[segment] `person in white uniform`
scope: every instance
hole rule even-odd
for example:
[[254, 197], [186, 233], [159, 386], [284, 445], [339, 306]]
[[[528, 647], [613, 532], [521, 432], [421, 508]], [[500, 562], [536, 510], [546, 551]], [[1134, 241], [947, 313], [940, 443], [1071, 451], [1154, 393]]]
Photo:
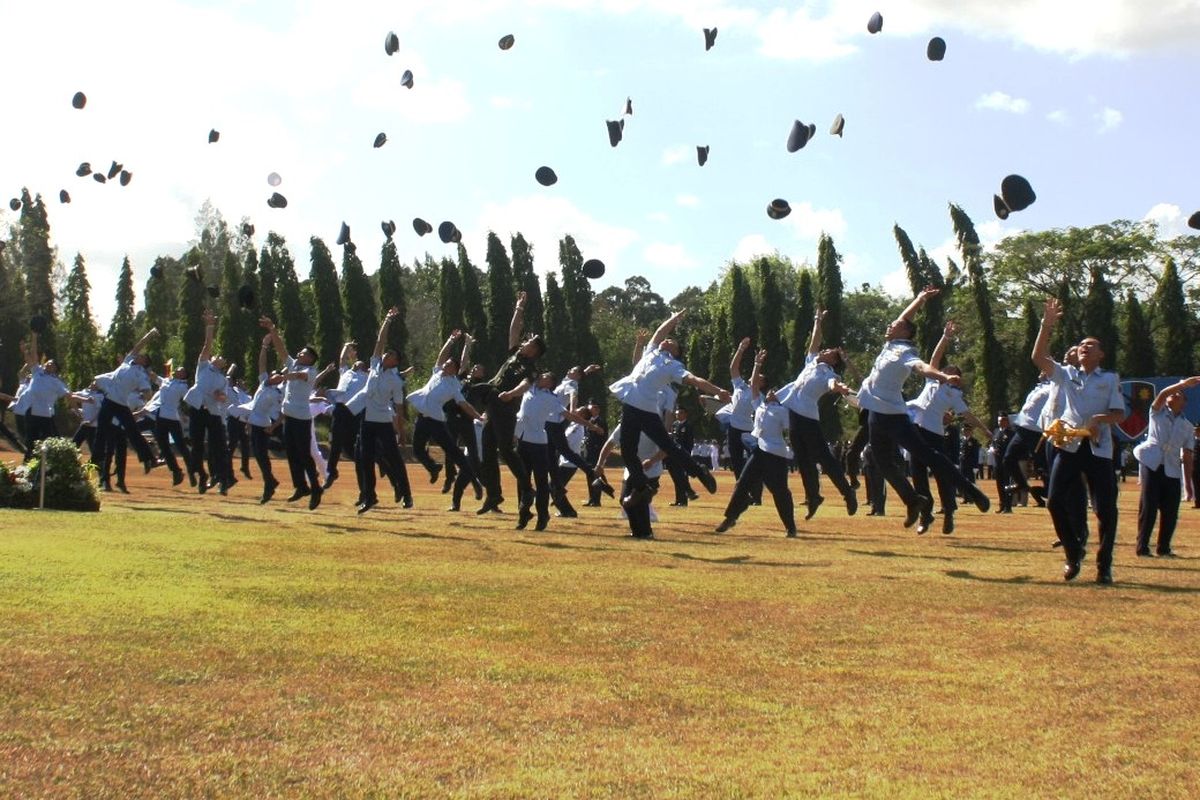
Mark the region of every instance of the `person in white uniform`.
[[1162, 389], [1153, 401], [1147, 439], [1133, 450], [1139, 465], [1140, 491], [1136, 555], [1150, 557], [1150, 540], [1157, 519], [1159, 523], [1155, 554], [1161, 557], [1172, 557], [1171, 541], [1177, 524], [1182, 487], [1184, 460], [1192, 457], [1195, 426], [1182, 414], [1186, 403], [1184, 391], [1200, 385], [1200, 376], [1193, 376]]
[[264, 315], [259, 324], [271, 334], [274, 347], [285, 368], [284, 394], [282, 399], [283, 435], [289, 468], [294, 490], [289, 503], [308, 496], [310, 510], [315, 510], [321, 503], [323, 488], [311, 450], [312, 444], [313, 413], [310, 407], [310, 400], [317, 377], [318, 371], [315, 365], [318, 359], [318, 352], [311, 346], [303, 346], [294, 358], [290, 355], [272, 320]]

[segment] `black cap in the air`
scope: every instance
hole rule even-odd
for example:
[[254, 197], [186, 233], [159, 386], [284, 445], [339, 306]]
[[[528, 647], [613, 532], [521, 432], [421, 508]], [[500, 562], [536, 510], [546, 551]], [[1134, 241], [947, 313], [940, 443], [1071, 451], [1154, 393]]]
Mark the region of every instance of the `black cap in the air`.
[[210, 129], [208, 136], [208, 143], [212, 144], [218, 142], [220, 138], [220, 132], [215, 129]]
[[633, 114], [632, 102], [631, 97], [627, 97], [624, 114], [627, 115], [632, 116]]
[[336, 241], [336, 245], [345, 245], [350, 242], [351, 238], [350, 229], [347, 223], [343, 221]]
[[241, 231], [244, 236], [249, 237], [253, 237], [255, 233], [255, 227], [252, 223], [248, 222], [244, 222], [241, 226]]
[[380, 132], [374, 139], [373, 147], [377, 149], [382, 147], [387, 141], [386, 133]]
[[267, 201], [268, 207], [275, 209], [282, 209], [287, 207], [288, 202], [285, 196], [275, 191]]
[[927, 46], [927, 58], [931, 61], [942, 61], [946, 53], [946, 42], [940, 37], [933, 37], [929, 42]]
[[610, 144], [612, 147], [616, 147], [622, 139], [623, 133], [623, 121], [609, 120], [606, 123]]
[[997, 217], [1002, 220], [1006, 220], [1010, 214], [1010, 210], [1003, 198], [999, 195], [994, 195], [994, 211]]
[[219, 287], [214, 285], [207, 286], [207, 294], [212, 298], [217, 299], [220, 295], [220, 291]]
[[414, 78], [413, 74], [411, 70], [405, 70], [402, 76], [401, 84], [410, 89], [413, 88]]
[[697, 157], [698, 165], [702, 167], [706, 164], [709, 156], [710, 146], [706, 145], [702, 146], [697, 146]]
[[80, 164], [76, 171], [76, 175], [80, 177], [85, 177], [90, 174], [91, 174], [92, 170], [90, 163], [85, 161]]
[[106, 183], [107, 179], [104, 173], [100, 172], [96, 172], [91, 175], [95, 181], [99, 183]]
[[113, 160], [107, 174], [107, 179], [111, 180], [117, 177], [123, 169], [123, 165]]
[[554, 185], [558, 179], [553, 169], [547, 166], [542, 166], [537, 169], [535, 173], [535, 178], [540, 185], [547, 187]]
[[1001, 184], [1001, 196], [1011, 212], [1018, 212], [1027, 208], [1035, 202], [1036, 195], [1028, 180], [1019, 175], [1013, 174], [1005, 177]]
[[132, 178], [132, 174], [130, 171], [122, 169], [120, 172], [120, 182], [119, 180], [121, 186], [127, 186], [130, 182]]
[[779, 220], [784, 218], [790, 214], [792, 209], [786, 200], [781, 198], [776, 198], [769, 203], [767, 207], [767, 213], [770, 218], [775, 220]]
[[194, 265], [185, 269], [185, 274], [188, 279], [199, 283], [202, 279], [202, 271], [200, 265]]
[[78, 91], [73, 95], [72, 102], [73, 107], [78, 110], [82, 110], [85, 106], [87, 102], [87, 97], [82, 91]]
[[499, 39], [498, 44], [499, 49], [506, 51], [512, 48], [515, 43], [515, 37], [511, 34], [506, 34]]
[[151, 267], [149, 271], [151, 278], [157, 279], [161, 279], [163, 275], [163, 270], [161, 266], [156, 264]]
[[870, 34], [877, 34], [882, 30], [883, 24], [883, 19], [881, 13], [877, 11], [878, 12], [873, 13], [868, 22], [867, 29]]
[[1200, 230], [1200, 211], [1197, 211], [1190, 216], [1186, 224], [1191, 228]]
[[64, 189], [59, 191], [59, 197], [60, 203], [64, 204], [68, 204], [71, 202], [71, 198], [67, 190]]
[[804, 147], [814, 132], [815, 128], [805, 124], [799, 120], [795, 120], [788, 137], [786, 146], [788, 153], [793, 153]]
[[389, 56], [393, 55], [399, 50], [399, 38], [395, 32], [389, 32], [385, 38], [385, 53]]
[[12, 211], [19, 211], [22, 205], [21, 200], [17, 198], [12, 198], [9, 202], [9, 206]]
[[705, 47], [706, 52], [712, 48], [715, 44], [718, 31], [716, 27], [710, 29], [705, 27], [704, 31]]
[[414, 230], [419, 236], [423, 236], [433, 231], [432, 225], [423, 219], [418, 217], [413, 219], [412, 224]]
[[442, 242], [447, 244], [461, 242], [461, 234], [452, 221], [443, 221], [438, 228], [438, 235]]
[[381, 227], [384, 234], [387, 239], [391, 239], [394, 235], [397, 228], [394, 222], [395, 221], [388, 220], [381, 222]]
[[605, 266], [603, 262], [597, 259], [589, 259], [582, 264], [582, 273], [590, 280], [595, 280], [603, 276], [605, 272]]

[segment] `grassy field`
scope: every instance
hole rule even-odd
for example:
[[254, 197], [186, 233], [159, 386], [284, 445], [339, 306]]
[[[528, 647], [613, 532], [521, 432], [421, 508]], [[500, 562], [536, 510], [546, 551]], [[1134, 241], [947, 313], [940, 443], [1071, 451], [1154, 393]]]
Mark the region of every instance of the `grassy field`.
[[345, 478], [318, 511], [257, 503], [258, 483], [243, 481], [227, 499], [175, 491], [159, 474], [131, 479], [132, 496], [107, 496], [100, 515], [0, 511], [0, 795], [7, 797], [260, 796], [499, 797], [1196, 797], [1200, 790], [1199, 510], [1183, 509], [1175, 561], [1132, 557], [1136, 486], [1125, 483], [1115, 587], [1096, 587], [1091, 562], [1076, 584], [1063, 584], [1045, 511], [1021, 508], [1012, 517], [962, 511], [955, 536], [903, 531], [896, 503], [887, 518], [847, 517], [830, 501], [795, 540], [785, 540], [771, 505], [752, 509], [728, 535], [711, 534], [730, 484], [686, 510], [662, 508], [657, 541], [630, 541], [610, 502], [540, 533], [513, 531], [514, 515], [446, 514], [446, 499], [423, 483], [412, 512], [387, 504], [356, 518]]

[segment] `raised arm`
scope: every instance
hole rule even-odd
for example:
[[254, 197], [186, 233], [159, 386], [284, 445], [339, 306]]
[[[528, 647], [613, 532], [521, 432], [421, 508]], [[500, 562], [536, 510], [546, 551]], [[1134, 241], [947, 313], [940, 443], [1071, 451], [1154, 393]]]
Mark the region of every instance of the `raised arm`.
[[25, 348], [26, 366], [31, 370], [39, 364], [38, 349], [37, 332], [31, 332], [28, 346]]
[[449, 358], [455, 344], [462, 334], [459, 330], [455, 329], [451, 333], [439, 352], [434, 365], [439, 367]]
[[203, 318], [205, 325], [205, 338], [199, 356], [199, 361], [205, 361], [210, 360], [211, 356], [212, 344], [215, 331], [216, 320], [215, 316], [211, 310], [206, 308], [203, 313]]
[[353, 356], [357, 355], [356, 345], [352, 342], [346, 342], [340, 352], [339, 359], [339, 366], [342, 368], [352, 366]]
[[934, 287], [926, 287], [919, 293], [901, 313], [897, 319], [912, 322], [916, 314], [927, 301], [931, 297], [938, 295], [941, 291]]
[[640, 329], [636, 332], [632, 358], [632, 364], [636, 365], [642, 357], [646, 344], [650, 337], [649, 331], [645, 329]]
[[156, 327], [152, 327], [134, 344], [129, 354], [127, 355], [134, 356], [140, 354], [149, 341], [159, 333]]
[[277, 330], [275, 323], [268, 317], [264, 315], [260, 317], [259, 324], [268, 332], [275, 350], [280, 359], [281, 363], [285, 365], [290, 358], [285, 345]]
[[1200, 376], [1194, 376], [1182, 380], [1165, 388], [1158, 393], [1152, 405], [1152, 410], [1157, 411], [1162, 409], [1165, 405], [1168, 398], [1173, 394], [1200, 385]]
[[470, 357], [471, 348], [475, 341], [474, 337], [469, 334], [464, 332], [463, 336], [464, 342], [460, 357], [459, 374], [464, 376], [469, 375], [471, 362]]
[[939, 340], [929, 361], [929, 366], [935, 369], [940, 369], [941, 364], [950, 343], [957, 335], [959, 327], [955, 322], [951, 321], [946, 323], [942, 337]]
[[731, 381], [741, 378], [741, 364], [744, 353], [749, 349], [751, 341], [749, 337], [745, 337], [739, 343], [733, 355], [729, 366], [730, 378]]
[[710, 395], [714, 396], [722, 402], [728, 403], [730, 400], [730, 392], [726, 389], [715, 385], [703, 378], [690, 374], [683, 380], [687, 384], [693, 386]]
[[[319, 384], [330, 375], [336, 373], [338, 370], [337, 363], [331, 362], [314, 378], [313, 385], [315, 386]], [[302, 375], [305, 373], [300, 373], [298, 374]]]
[[762, 366], [765, 360], [767, 353], [766, 349], [759, 349], [755, 355], [750, 382], [751, 390], [751, 397], [753, 401], [759, 401], [760, 393], [757, 387], [757, 380], [762, 370]]
[[808, 353], [811, 355], [815, 355], [819, 352], [822, 341], [822, 329], [824, 320], [829, 311], [817, 308], [814, 314], [813, 324], [809, 342]]
[[479, 412], [468, 401], [462, 400], [464, 401], [456, 401], [456, 403], [463, 413], [475, 420], [483, 420], [484, 416]]
[[[390, 327], [394, 319], [399, 315], [399, 311], [398, 307], [394, 306], [387, 311], [382, 321], [373, 353], [373, 358], [377, 359], [381, 358], [387, 347], [388, 333]], [[440, 363], [441, 357], [438, 358]]]
[[523, 328], [523, 323], [527, 293], [522, 291], [517, 294], [517, 300], [512, 319], [510, 323], [508, 348], [511, 350], [519, 344]]
[[686, 309], [676, 312], [659, 326], [653, 335], [650, 342], [651, 347], [658, 347], [672, 332], [678, 323], [686, 315]]
[[1052, 374], [1056, 364], [1049, 351], [1049, 343], [1053, 328], [1056, 323], [1064, 314], [1058, 299], [1048, 298], [1044, 305], [1044, 315], [1031, 358], [1034, 364], [1045, 374]]
[[269, 333], [264, 336], [262, 341], [258, 357], [258, 374], [261, 375], [267, 372], [268, 356], [272, 343], [272, 338]]

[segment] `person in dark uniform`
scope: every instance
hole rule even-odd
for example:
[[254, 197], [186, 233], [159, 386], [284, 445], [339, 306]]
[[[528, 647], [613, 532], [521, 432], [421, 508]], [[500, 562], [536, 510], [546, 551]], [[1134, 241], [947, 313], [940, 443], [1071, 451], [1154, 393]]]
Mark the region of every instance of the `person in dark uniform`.
[[481, 462], [483, 482], [486, 494], [484, 503], [476, 513], [481, 514], [499, 510], [504, 499], [501, 491], [499, 463], [502, 459], [516, 480], [520, 505], [527, 505], [526, 500], [532, 501], [533, 489], [529, 473], [515, 447], [516, 417], [521, 397], [532, 386], [538, 374], [535, 360], [545, 353], [545, 343], [538, 333], [525, 340], [521, 340], [526, 299], [526, 292], [519, 293], [510, 326], [507, 357], [488, 384], [490, 388], [486, 408], [486, 419], [483, 431]]
[[[690, 485], [685, 465], [681, 461], [682, 457], [670, 456], [665, 463], [674, 487], [675, 499], [670, 505], [676, 507], [687, 507], [690, 497], [696, 496]], [[694, 445], [694, 431], [686, 409], [680, 407], [675, 410], [675, 417], [670, 431], [671, 437], [681, 452], [687, 453], [690, 460]]]
[[326, 477], [322, 488], [327, 491], [339, 477], [338, 464], [343, 457], [353, 460], [362, 420], [348, 410], [347, 401], [357, 395], [367, 381], [369, 368], [367, 363], [358, 359], [357, 343], [352, 341], [344, 344], [339, 357], [339, 379], [336, 389], [327, 393], [327, 399], [333, 403], [330, 427], [329, 456], [326, 467]]
[[[483, 486], [480, 480], [482, 469], [480, 457], [480, 437], [478, 433], [483, 424], [464, 414], [456, 403], [448, 402], [446, 407], [454, 410], [455, 414], [448, 414], [447, 419], [451, 432], [456, 438], [456, 444], [466, 449], [466, 459], [472, 471], [458, 471], [453, 484], [452, 503], [448, 511], [458, 511], [461, 506], [461, 499], [468, 484], [473, 486], [476, 500], [481, 500], [483, 496]], [[463, 394], [468, 403], [475, 409], [485, 408], [492, 386], [485, 380], [486, 374], [484, 365], [476, 363], [468, 368], [471, 347], [475, 340], [468, 334], [464, 345], [461, 372], [467, 372], [467, 378], [463, 382]]]
[[992, 442], [990, 446], [995, 466], [993, 472], [1000, 502], [996, 513], [1012, 514], [1012, 492], [1008, 491], [1010, 480], [1003, 462], [1004, 455], [1016, 435], [1012, 426], [1009, 415], [1005, 412], [998, 415], [997, 420], [997, 426], [992, 433]]
[[[590, 426], [585, 428], [584, 439], [584, 455], [587, 460], [594, 465], [608, 437], [608, 430], [606, 422], [598, 404], [592, 402], [587, 407]], [[601, 506], [600, 498], [602, 493], [598, 487], [588, 484], [588, 501], [583, 505], [593, 507]], [[598, 429], [600, 432], [592, 432]]]

